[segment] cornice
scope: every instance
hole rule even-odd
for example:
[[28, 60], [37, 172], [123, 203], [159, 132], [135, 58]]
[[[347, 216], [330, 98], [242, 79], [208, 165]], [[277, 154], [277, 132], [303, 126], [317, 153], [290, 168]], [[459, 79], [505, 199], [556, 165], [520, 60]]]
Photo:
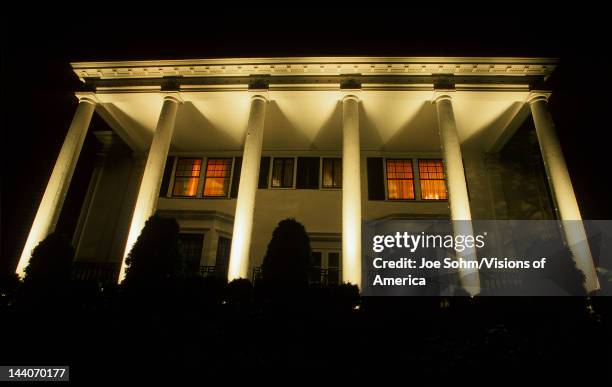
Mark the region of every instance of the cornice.
[[447, 57], [306, 57], [304, 58], [257, 58], [209, 59], [150, 61], [88, 62], [76, 62], [71, 64], [76, 75], [83, 81], [90, 79], [138, 79], [172, 77], [237, 77], [269, 75], [273, 77], [292, 76], [339, 76], [353, 74], [369, 75], [402, 76], [412, 75], [417, 76], [447, 75], [488, 77], [493, 76], [537, 76], [546, 78], [555, 70], [557, 60], [552, 58]]

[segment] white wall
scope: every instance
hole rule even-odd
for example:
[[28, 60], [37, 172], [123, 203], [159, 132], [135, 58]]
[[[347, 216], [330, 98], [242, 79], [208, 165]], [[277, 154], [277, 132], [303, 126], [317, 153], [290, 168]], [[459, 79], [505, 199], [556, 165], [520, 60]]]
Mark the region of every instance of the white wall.
[[[274, 229], [282, 219], [293, 218], [304, 225], [308, 233], [337, 235], [341, 234], [341, 218], [342, 192], [338, 189], [275, 189], [270, 188], [257, 190], [253, 235], [250, 256], [249, 273], [261, 264]], [[211, 219], [198, 219], [197, 212], [214, 211], [233, 216], [236, 205], [236, 199], [172, 198], [160, 198], [158, 205], [159, 211], [182, 215], [177, 215], [177, 219], [182, 229], [220, 232], [225, 235], [231, 235], [231, 225], [218, 220], [215, 222]], [[448, 215], [448, 203], [444, 201], [435, 202], [429, 201], [368, 201], [366, 155], [362, 155], [361, 163], [363, 210], [363, 216], [366, 221], [394, 215], [433, 216], [443, 217]], [[214, 265], [216, 243], [206, 237], [202, 264]], [[333, 241], [324, 244], [329, 248]], [[340, 250], [341, 246], [338, 241], [336, 249]], [[310, 154], [314, 156], [319, 156], [318, 152]], [[410, 155], [405, 155], [402, 157], [417, 157]], [[397, 153], [389, 156], [398, 157]], [[376, 156], [383, 156], [379, 152]], [[303, 152], [299, 155], [308, 155]]]

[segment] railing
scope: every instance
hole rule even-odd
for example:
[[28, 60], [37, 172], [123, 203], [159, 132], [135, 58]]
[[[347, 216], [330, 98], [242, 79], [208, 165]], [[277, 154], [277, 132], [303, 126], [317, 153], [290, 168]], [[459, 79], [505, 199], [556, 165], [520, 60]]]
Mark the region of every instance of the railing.
[[[309, 272], [309, 282], [312, 284], [317, 284], [325, 286], [331, 285], [335, 285], [341, 283], [341, 270], [337, 269], [311, 268]], [[262, 278], [262, 272], [261, 267], [255, 267], [252, 272], [252, 279], [253, 285]]]
[[261, 279], [262, 277], [262, 272], [261, 267], [254, 267], [252, 273], [252, 284], [255, 285], [257, 281]]
[[[93, 281], [98, 282], [104, 285], [116, 283], [119, 275], [119, 263], [99, 262], [88, 262], [78, 261], [73, 263], [73, 269], [72, 273], [73, 279], [80, 281]], [[227, 266], [220, 265], [216, 266], [211, 266], [205, 265], [203, 266], [199, 266], [198, 274], [203, 277], [216, 276], [225, 277], [227, 274]]]
[[227, 274], [227, 266], [225, 265], [216, 265], [218, 266], [210, 265], [203, 265], [199, 267], [199, 275], [205, 278], [210, 276], [214, 276], [225, 277]]
[[93, 281], [98, 282], [104, 285], [113, 284], [117, 282], [119, 271], [119, 264], [112, 262], [78, 262], [73, 262], [73, 267], [72, 271], [73, 279], [80, 281]]
[[[95, 281], [104, 285], [117, 283], [119, 271], [119, 264], [106, 262], [73, 262], [73, 279], [81, 281]], [[341, 282], [341, 270], [337, 269], [312, 268], [309, 273], [309, 280], [311, 284], [319, 284], [324, 286], [337, 284]], [[203, 265], [199, 267], [198, 274], [205, 278], [211, 276], [225, 277], [227, 274], [227, 265]], [[252, 272], [252, 278], [253, 285], [262, 278], [262, 272], [261, 267], [255, 267]]]
[[487, 289], [496, 289], [521, 288], [523, 281], [523, 279], [519, 272], [511, 271], [487, 271], [481, 270], [479, 274], [482, 288]]

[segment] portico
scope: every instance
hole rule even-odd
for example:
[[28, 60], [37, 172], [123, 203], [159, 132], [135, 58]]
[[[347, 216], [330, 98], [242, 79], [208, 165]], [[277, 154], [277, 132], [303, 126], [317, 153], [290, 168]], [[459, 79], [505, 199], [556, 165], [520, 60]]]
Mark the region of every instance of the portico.
[[[588, 291], [598, 289], [597, 277], [568, 172], [547, 105], [548, 92], [535, 90], [555, 69], [555, 59], [528, 58], [257, 58], [213, 60], [74, 63], [72, 68], [90, 92], [77, 94], [80, 101], [16, 269], [21, 276], [35, 246], [53, 231], [94, 110], [134, 153], [146, 152], [146, 162], [135, 197], [119, 198], [132, 203], [122, 257], [109, 257], [120, 263], [119, 283], [125, 275], [125, 259], [149, 217], [157, 211], [175, 214], [182, 229], [203, 233], [215, 241], [202, 249], [202, 262], [215, 254], [204, 251], [224, 237], [232, 241], [227, 264], [227, 279], [248, 278], [262, 256], [274, 225], [284, 217], [294, 217], [318, 238], [328, 266], [339, 253], [341, 281], [361, 285], [361, 221], [392, 216], [440, 216], [453, 220], [456, 234], [473, 234], [471, 219], [494, 217], [490, 194], [470, 189], [468, 164], [500, 149], [524, 120], [527, 105], [533, 117], [548, 181], [568, 245], [580, 270], [585, 274]], [[473, 296], [479, 293], [480, 283], [477, 269], [460, 270], [461, 285]], [[334, 159], [341, 159], [341, 174], [335, 169]], [[443, 165], [439, 178], [431, 171]], [[333, 246], [335, 236], [342, 238], [339, 246]], [[468, 257], [477, 260], [474, 250]]]

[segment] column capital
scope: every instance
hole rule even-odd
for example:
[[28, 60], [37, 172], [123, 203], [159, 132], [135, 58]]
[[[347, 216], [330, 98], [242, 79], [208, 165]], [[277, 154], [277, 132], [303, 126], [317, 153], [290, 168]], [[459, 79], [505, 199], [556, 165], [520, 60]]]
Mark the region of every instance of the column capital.
[[79, 101], [80, 102], [84, 102], [89, 103], [93, 105], [97, 105], [100, 102], [95, 93], [91, 92], [75, 92], [75, 95]]
[[434, 89], [433, 94], [432, 92], [431, 102], [435, 104], [439, 101], [444, 100], [452, 100], [452, 98], [455, 92], [455, 89]]
[[161, 92], [161, 96], [163, 97], [163, 101], [171, 101], [175, 102], [181, 105], [184, 101], [180, 93], [178, 92]]
[[251, 100], [261, 100], [265, 102], [269, 102], [270, 100], [269, 93], [268, 89], [249, 89], [248, 91]]
[[353, 100], [359, 102], [360, 99], [361, 89], [343, 89], [340, 94], [340, 98], [342, 102], [350, 100]]
[[547, 102], [552, 93], [551, 91], [543, 90], [534, 90], [529, 92], [529, 94], [526, 99], [526, 102], [530, 104], [538, 101], [542, 101]]

